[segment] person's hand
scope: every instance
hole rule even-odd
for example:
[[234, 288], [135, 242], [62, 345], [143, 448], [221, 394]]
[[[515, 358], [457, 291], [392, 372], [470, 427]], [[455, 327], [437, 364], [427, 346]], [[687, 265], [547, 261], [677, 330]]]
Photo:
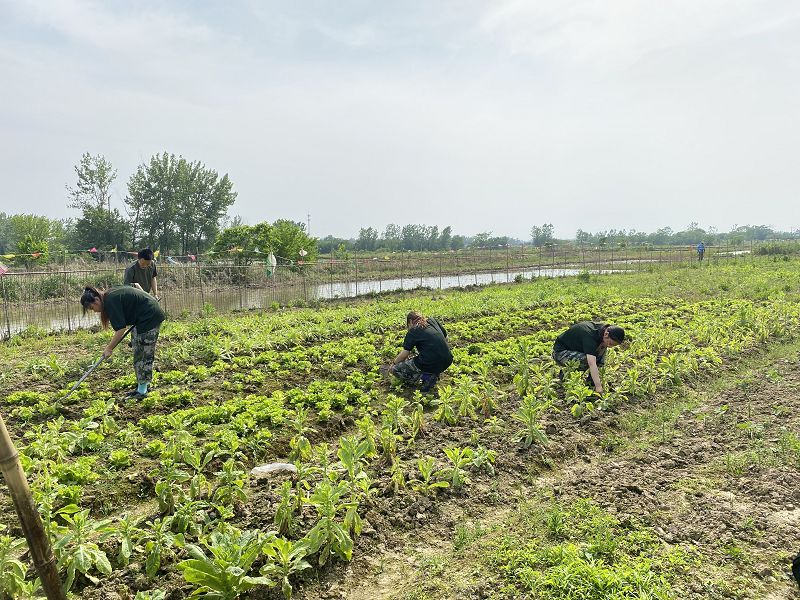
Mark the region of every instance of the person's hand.
[[106, 347], [103, 352], [103, 359], [106, 360], [110, 358], [114, 350], [107, 347]]
[[135, 282], [131, 284], [133, 288], [134, 287], [135, 288], [143, 291], [143, 290], [140, 284]]
[[391, 363], [388, 368], [388, 373], [393, 374], [395, 370], [395, 364], [393, 363]]
[[599, 386], [595, 386], [595, 393], [598, 395], [602, 395], [603, 391], [603, 389], [601, 385], [597, 385]]

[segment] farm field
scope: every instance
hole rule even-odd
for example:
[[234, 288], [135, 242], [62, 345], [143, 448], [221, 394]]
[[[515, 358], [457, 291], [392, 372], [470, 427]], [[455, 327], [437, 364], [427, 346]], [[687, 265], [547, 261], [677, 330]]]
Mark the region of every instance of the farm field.
[[[585, 598], [590, 599], [791, 598], [795, 592], [787, 574], [791, 555], [800, 549], [800, 261], [768, 258], [740, 263], [537, 281], [448, 292], [417, 291], [343, 303], [168, 322], [161, 331], [153, 390], [143, 402], [125, 402], [120, 396], [134, 384], [129, 351], [123, 347], [65, 404], [57, 400], [100, 352], [110, 333], [13, 339], [1, 347], [0, 408], [14, 436], [67, 584], [76, 596], [86, 598], [356, 598]], [[433, 398], [393, 385], [379, 369], [398, 353], [410, 308], [443, 319], [456, 357]], [[611, 351], [603, 375], [608, 391], [601, 399], [590, 392], [579, 373], [569, 373], [560, 384], [550, 354], [555, 337], [571, 323], [589, 318], [623, 325], [631, 341]], [[9, 498], [0, 494], [0, 591], [23, 598], [33, 586], [18, 563], [22, 550]], [[253, 465], [289, 461], [298, 473], [258, 479], [248, 475]]]

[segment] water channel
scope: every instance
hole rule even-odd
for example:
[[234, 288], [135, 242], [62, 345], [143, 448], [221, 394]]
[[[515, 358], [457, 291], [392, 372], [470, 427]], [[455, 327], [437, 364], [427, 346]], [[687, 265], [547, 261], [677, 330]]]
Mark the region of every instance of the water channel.
[[[351, 298], [378, 293], [421, 288], [444, 289], [466, 286], [513, 282], [517, 277], [525, 278], [574, 276], [587, 270], [572, 268], [551, 268], [531, 267], [525, 269], [494, 271], [442, 276], [428, 276], [307, 284], [299, 283], [274, 285], [267, 287], [216, 288], [208, 289], [191, 288], [161, 289], [161, 301], [168, 313], [174, 316], [181, 316], [201, 311], [204, 305], [211, 305], [217, 313], [226, 313], [238, 310], [251, 310], [267, 308], [275, 303], [288, 304], [298, 300], [327, 300], [339, 298]], [[68, 305], [63, 300], [50, 303], [14, 303], [4, 307], [0, 329], [0, 337], [10, 337], [33, 327], [48, 331], [59, 331], [89, 328], [98, 323], [97, 316], [93, 313], [84, 316], [77, 301]], [[596, 269], [587, 271], [594, 274], [605, 274], [626, 271], [621, 269]]]

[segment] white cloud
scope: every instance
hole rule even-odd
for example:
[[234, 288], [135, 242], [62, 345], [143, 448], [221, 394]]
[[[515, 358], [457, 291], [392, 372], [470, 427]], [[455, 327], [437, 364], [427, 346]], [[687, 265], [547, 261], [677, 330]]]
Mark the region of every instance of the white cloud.
[[105, 4], [68, 0], [9, 4], [13, 22], [0, 38], [0, 129], [0, 175], [6, 184], [0, 210], [17, 211], [36, 205], [53, 215], [66, 215], [62, 186], [72, 180], [71, 167], [83, 152], [105, 153], [119, 169], [118, 199], [135, 164], [162, 150], [179, 153], [230, 174], [240, 194], [234, 211], [252, 220], [302, 216], [311, 211], [315, 233], [355, 234], [359, 226], [411, 221], [448, 223], [464, 234], [485, 230], [524, 236], [532, 223], [553, 222], [562, 236], [577, 229], [682, 227], [692, 219], [719, 226], [764, 221], [783, 226], [800, 188], [792, 154], [800, 137], [797, 100], [800, 95], [798, 9], [786, 2], [676, 2], [663, 3], [563, 1], [379, 5], [254, 3], [202, 6], [193, 4]]

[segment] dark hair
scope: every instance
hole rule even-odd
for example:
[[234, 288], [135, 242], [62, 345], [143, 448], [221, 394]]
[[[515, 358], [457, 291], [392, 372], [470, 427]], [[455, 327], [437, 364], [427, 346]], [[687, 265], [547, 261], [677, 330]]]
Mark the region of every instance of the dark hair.
[[426, 318], [420, 313], [416, 311], [410, 311], [407, 316], [407, 326], [417, 328], [415, 327], [423, 328], [427, 327], [428, 323]]
[[610, 325], [607, 328], [608, 333], [610, 338], [615, 341], [619, 343], [624, 342], [625, 338], [625, 332], [623, 328], [619, 326]]
[[151, 261], [154, 260], [154, 252], [150, 248], [140, 249], [138, 253], [138, 258]]
[[104, 328], [109, 327], [109, 317], [106, 311], [105, 303], [106, 293], [104, 292], [100, 292], [98, 289], [91, 286], [86, 286], [80, 299], [80, 301], [83, 311], [84, 316], [89, 309], [89, 306], [93, 304], [97, 299], [101, 299], [101, 311], [100, 316], [101, 322]]

